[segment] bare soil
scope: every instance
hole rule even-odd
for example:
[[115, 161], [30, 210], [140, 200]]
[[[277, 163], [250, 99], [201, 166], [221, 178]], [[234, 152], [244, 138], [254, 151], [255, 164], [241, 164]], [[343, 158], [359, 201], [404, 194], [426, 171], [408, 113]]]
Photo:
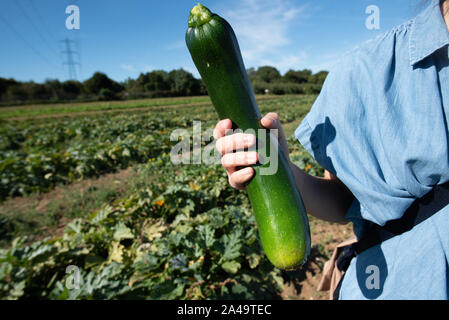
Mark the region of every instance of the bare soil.
[[65, 199], [72, 194], [86, 193], [93, 189], [100, 188], [113, 185], [118, 194], [123, 193], [129, 184], [128, 181], [133, 173], [132, 168], [127, 168], [116, 172], [102, 175], [99, 177], [86, 179], [67, 185], [56, 186], [53, 190], [45, 193], [34, 194], [29, 196], [15, 197], [6, 201], [0, 205], [0, 211], [20, 212], [25, 215], [28, 211], [37, 213], [33, 220], [39, 221], [40, 217], [48, 213], [50, 204], [57, 202], [58, 206], [55, 213], [57, 221], [57, 226], [45, 226], [40, 229], [34, 231], [35, 236], [30, 237], [30, 241], [38, 240], [47, 237], [51, 235], [55, 237], [62, 236], [65, 227], [72, 219], [66, 216], [65, 213], [71, 204], [65, 203]]

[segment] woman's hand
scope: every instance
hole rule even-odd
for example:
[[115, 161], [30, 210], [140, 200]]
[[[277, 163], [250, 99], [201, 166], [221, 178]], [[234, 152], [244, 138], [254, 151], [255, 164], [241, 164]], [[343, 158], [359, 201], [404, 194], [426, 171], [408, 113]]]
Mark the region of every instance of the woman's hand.
[[[232, 127], [232, 123], [230, 119], [226, 119], [218, 122], [214, 131], [214, 137], [216, 140], [216, 148], [222, 155], [222, 165], [225, 169], [227, 173], [229, 182], [232, 187], [242, 190], [254, 175], [254, 169], [249, 166], [256, 164], [259, 158], [257, 151], [234, 151], [252, 147], [256, 144], [256, 137], [251, 134], [237, 133], [230, 135], [225, 135]], [[279, 146], [289, 160], [288, 151], [288, 145], [280, 122], [279, 117], [276, 113], [269, 113], [261, 119], [262, 126], [268, 129], [277, 129]]]
[[[261, 119], [262, 126], [268, 129], [278, 129], [278, 139], [281, 150], [283, 151], [289, 162], [297, 187], [301, 194], [305, 206], [308, 213], [320, 219], [331, 222], [346, 223], [348, 222], [345, 215], [354, 197], [347, 187], [335, 176], [326, 171], [324, 178], [312, 176], [301, 170], [295, 165], [290, 162], [288, 154], [288, 145], [277, 114], [275, 113], [269, 113]], [[230, 135], [226, 135], [227, 131], [232, 128], [232, 123], [230, 119], [226, 119], [218, 122], [214, 131], [214, 137], [216, 140], [216, 147], [222, 155], [222, 164], [228, 175], [228, 179], [231, 186], [238, 189], [244, 189], [246, 185], [254, 175], [254, 169], [250, 166], [258, 162], [258, 154], [254, 151], [239, 151], [254, 146], [256, 142], [256, 136], [242, 133], [237, 133]]]

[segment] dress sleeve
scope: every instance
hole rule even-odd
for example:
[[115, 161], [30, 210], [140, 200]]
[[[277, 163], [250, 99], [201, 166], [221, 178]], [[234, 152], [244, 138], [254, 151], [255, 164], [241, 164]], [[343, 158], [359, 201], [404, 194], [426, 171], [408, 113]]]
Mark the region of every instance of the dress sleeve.
[[354, 54], [345, 57], [330, 70], [320, 93], [309, 112], [296, 130], [295, 135], [303, 146], [315, 159], [320, 165], [339, 178], [351, 191], [356, 199], [345, 216], [352, 221], [358, 216], [382, 225], [388, 220], [396, 218], [398, 214], [412, 202], [409, 192], [401, 189], [393, 171], [389, 165], [378, 134], [378, 117], [371, 97], [375, 95], [372, 91], [379, 86], [373, 86], [370, 81], [369, 68], [364, 60]]

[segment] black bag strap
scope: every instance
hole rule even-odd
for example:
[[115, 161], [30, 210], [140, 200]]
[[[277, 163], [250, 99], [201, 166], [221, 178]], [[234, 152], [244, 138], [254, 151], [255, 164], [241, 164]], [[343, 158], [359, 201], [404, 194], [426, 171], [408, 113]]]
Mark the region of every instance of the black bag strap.
[[402, 217], [398, 219], [388, 221], [383, 227], [374, 223], [369, 222], [366, 228], [363, 236], [357, 243], [354, 248], [356, 253], [359, 254], [367, 249], [393, 237], [401, 234], [410, 230], [415, 226], [424, 221], [436, 213], [449, 204], [449, 182], [434, 186], [431, 191], [426, 194], [422, 197], [415, 200], [412, 204], [406, 211]]
[[[383, 227], [369, 221], [361, 239], [347, 247], [341, 252], [336, 262], [338, 269], [346, 271], [353, 257], [372, 247], [381, 243], [386, 240], [411, 230], [415, 226], [429, 218], [449, 204], [449, 182], [434, 186], [431, 191], [426, 194], [422, 197], [415, 200], [401, 218], [388, 221]], [[337, 301], [344, 276], [342, 276], [333, 294], [333, 299]]]

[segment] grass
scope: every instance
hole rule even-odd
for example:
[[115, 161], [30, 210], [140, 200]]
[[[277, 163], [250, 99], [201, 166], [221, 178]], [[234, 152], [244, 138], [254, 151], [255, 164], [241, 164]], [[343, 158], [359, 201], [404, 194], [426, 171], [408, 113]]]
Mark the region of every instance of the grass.
[[291, 122], [284, 124], [283, 127], [284, 133], [286, 137], [288, 137], [294, 134], [294, 132], [298, 126], [301, 122], [303, 118], [302, 116], [300, 119], [297, 119]]
[[0, 109], [0, 119], [4, 119], [14, 117], [24, 117], [45, 115], [64, 114], [95, 111], [102, 111], [120, 109], [140, 108], [157, 106], [190, 104], [197, 103], [210, 103], [210, 100], [208, 96], [197, 96], [195, 97], [167, 98], [144, 99], [125, 101], [90, 102], [88, 103], [64, 103], [45, 105], [34, 105], [2, 107]]
[[[64, 115], [100, 111], [122, 110], [133, 109], [139, 109], [153, 107], [176, 106], [187, 106], [199, 104], [210, 104], [211, 102], [209, 96], [192, 96], [194, 97], [158, 98], [123, 101], [91, 102], [85, 103], [63, 103], [39, 105], [10, 106], [0, 107], [0, 119], [17, 118], [28, 117], [45, 116]], [[274, 99], [276, 96], [267, 95], [257, 96], [258, 100]]]

